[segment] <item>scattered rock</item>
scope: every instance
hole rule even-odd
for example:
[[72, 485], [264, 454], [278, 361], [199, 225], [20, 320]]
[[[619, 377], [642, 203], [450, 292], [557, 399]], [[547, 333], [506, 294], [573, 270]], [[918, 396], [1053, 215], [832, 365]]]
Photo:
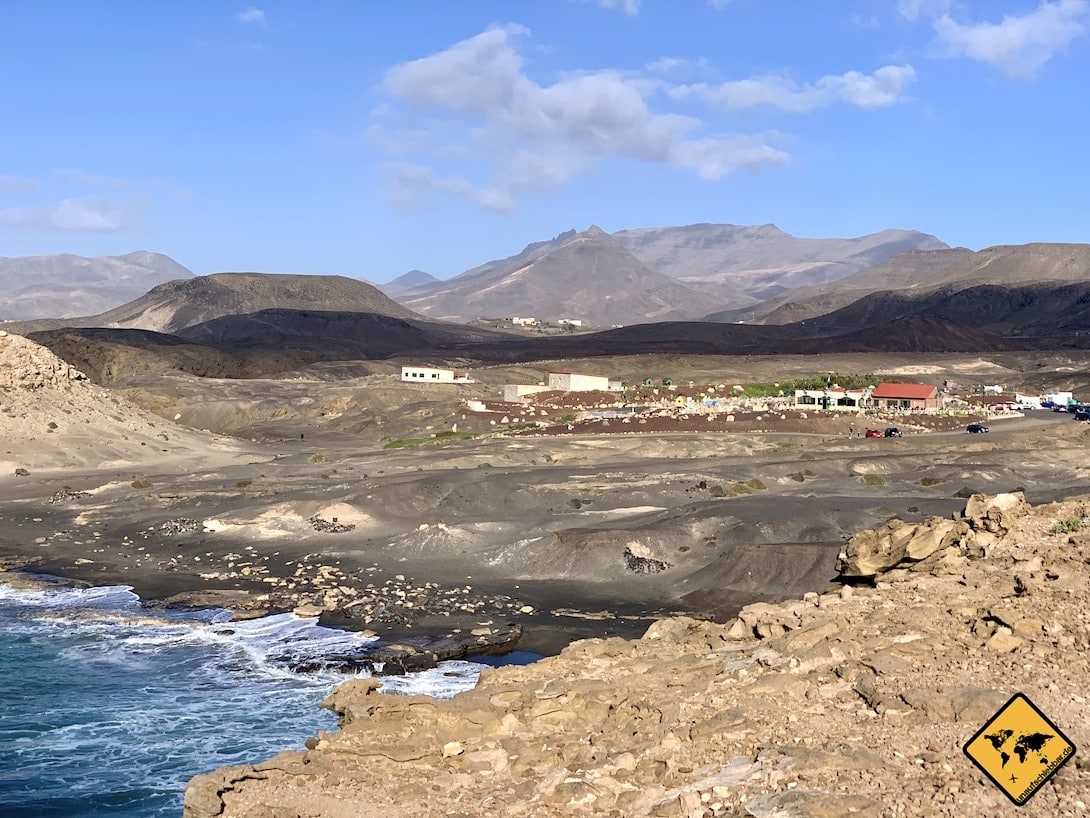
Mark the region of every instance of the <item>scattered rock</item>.
[[316, 515], [309, 519], [310, 524], [315, 531], [327, 533], [342, 533], [350, 531], [356, 527], [354, 523], [340, 523], [336, 517], [331, 521], [326, 520]]

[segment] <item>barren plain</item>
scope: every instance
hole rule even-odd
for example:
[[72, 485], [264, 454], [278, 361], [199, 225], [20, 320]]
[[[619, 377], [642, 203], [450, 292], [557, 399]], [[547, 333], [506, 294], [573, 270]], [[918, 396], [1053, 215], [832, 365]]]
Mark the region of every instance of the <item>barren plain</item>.
[[[1022, 488], [1034, 504], [1084, 491], [1087, 475], [1085, 425], [1046, 411], [996, 420], [989, 435], [965, 435], [969, 415], [861, 417], [763, 409], [687, 417], [663, 413], [644, 422], [596, 419], [580, 423], [570, 408], [470, 412], [466, 400], [495, 401], [503, 384], [540, 382], [547, 370], [591, 371], [636, 383], [668, 376], [677, 386], [745, 384], [826, 372], [860, 373], [964, 384], [1002, 382], [1009, 389], [1075, 388], [1090, 383], [1085, 359], [1029, 353], [987, 358], [866, 355], [728, 358], [649, 356], [473, 370], [476, 384], [427, 386], [399, 382], [395, 363], [319, 364], [276, 379], [227, 380], [168, 373], [134, 376], [110, 391], [82, 382], [5, 393], [0, 553], [6, 564], [99, 584], [124, 583], [157, 604], [224, 604], [247, 616], [280, 609], [321, 614], [324, 621], [393, 638], [511, 624], [523, 627], [522, 648], [547, 655], [582, 636], [639, 635], [653, 619], [679, 612], [723, 621], [748, 602], [792, 598], [831, 587], [837, 550], [847, 536], [896, 516], [909, 521], [953, 512], [968, 494]], [[859, 436], [865, 425], [899, 425], [903, 438], [874, 440]], [[586, 395], [583, 402], [606, 406], [612, 396]]]

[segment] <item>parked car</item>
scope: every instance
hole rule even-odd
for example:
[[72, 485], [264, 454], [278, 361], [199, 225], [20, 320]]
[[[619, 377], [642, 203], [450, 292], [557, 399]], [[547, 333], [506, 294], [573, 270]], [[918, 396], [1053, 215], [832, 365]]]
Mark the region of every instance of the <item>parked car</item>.
[[887, 427], [883, 433], [884, 437], [891, 438], [897, 438], [902, 437], [900, 430], [896, 427]]
[[1090, 420], [1090, 406], [1082, 406], [1075, 409], [1074, 414], [1074, 419], [1081, 421], [1085, 421]]
[[880, 430], [876, 429], [872, 429], [868, 428], [865, 432], [865, 438], [879, 438], [883, 436], [883, 434]]
[[989, 427], [979, 422], [969, 423], [965, 430], [969, 433], [989, 433]]

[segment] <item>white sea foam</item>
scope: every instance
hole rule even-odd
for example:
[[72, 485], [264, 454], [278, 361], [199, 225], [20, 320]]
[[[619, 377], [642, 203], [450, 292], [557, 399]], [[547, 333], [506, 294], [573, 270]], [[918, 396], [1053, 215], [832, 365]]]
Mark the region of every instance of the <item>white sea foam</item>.
[[[145, 609], [129, 587], [18, 589], [0, 584], [0, 637], [6, 648], [0, 656], [0, 737], [0, 815], [68, 814], [77, 798], [81, 815], [116, 818], [164, 818], [181, 813], [181, 790], [193, 775], [221, 766], [257, 762], [283, 749], [300, 748], [304, 739], [320, 730], [334, 730], [335, 717], [316, 706], [347, 675], [328, 670], [309, 673], [291, 673], [291, 664], [365, 649], [370, 639], [319, 625], [316, 619], [286, 614], [233, 623], [227, 611], [164, 613]], [[447, 697], [473, 686], [483, 666], [470, 662], [448, 662], [433, 670], [383, 679], [383, 692]]]
[[[130, 586], [66, 587], [24, 590], [0, 584], [0, 606], [14, 608], [19, 618], [64, 628], [77, 624], [89, 635], [99, 636], [62, 649], [69, 659], [83, 658], [101, 668], [132, 669], [142, 665], [142, 658], [167, 650], [205, 645], [216, 649], [215, 655], [206, 659], [200, 673], [231, 673], [243, 676], [287, 679], [298, 678], [330, 685], [353, 676], [326, 668], [307, 673], [294, 673], [291, 668], [306, 665], [322, 666], [323, 657], [358, 654], [378, 639], [320, 625], [317, 618], [288, 613], [232, 622], [230, 610], [214, 610], [161, 613], [146, 610]], [[384, 679], [382, 692], [427, 695], [443, 699], [474, 686], [484, 665], [472, 662], [442, 662], [438, 669]]]

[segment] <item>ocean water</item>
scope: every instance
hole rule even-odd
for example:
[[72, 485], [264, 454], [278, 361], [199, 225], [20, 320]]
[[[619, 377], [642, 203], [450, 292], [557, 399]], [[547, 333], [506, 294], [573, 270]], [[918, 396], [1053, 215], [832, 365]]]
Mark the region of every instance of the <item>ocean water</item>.
[[[316, 707], [334, 685], [350, 677], [332, 671], [298, 675], [286, 669], [290, 658], [320, 658], [325, 651], [363, 643], [364, 637], [319, 626], [316, 621], [287, 614], [243, 622], [230, 622], [226, 611], [165, 615], [142, 610], [139, 599], [125, 586], [82, 589], [19, 590], [0, 584], [0, 816], [7, 818], [74, 818], [78, 817], [149, 818], [181, 816], [183, 788], [193, 775], [226, 765], [260, 761], [284, 749], [301, 749], [305, 738], [335, 727], [335, 716]], [[442, 699], [474, 685], [483, 665], [471, 662], [446, 662], [435, 670], [384, 681], [383, 692], [429, 694]]]

